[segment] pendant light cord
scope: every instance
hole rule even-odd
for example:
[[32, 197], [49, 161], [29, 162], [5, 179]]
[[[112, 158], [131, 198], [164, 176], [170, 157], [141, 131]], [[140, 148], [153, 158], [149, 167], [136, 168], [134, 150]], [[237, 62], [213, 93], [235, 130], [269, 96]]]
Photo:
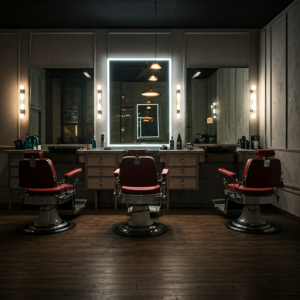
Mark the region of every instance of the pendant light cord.
[[157, 16], [156, 15], [156, 8], [157, 0], [155, 0], [155, 61], [156, 59], [156, 20]]

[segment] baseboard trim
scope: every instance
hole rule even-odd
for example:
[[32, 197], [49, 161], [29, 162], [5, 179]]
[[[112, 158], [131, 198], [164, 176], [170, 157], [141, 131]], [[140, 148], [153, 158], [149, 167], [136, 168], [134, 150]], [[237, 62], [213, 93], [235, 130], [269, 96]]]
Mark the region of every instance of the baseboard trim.
[[272, 210], [292, 220], [298, 223], [300, 223], [300, 217], [297, 216], [291, 213], [284, 210], [273, 205], [272, 208]]

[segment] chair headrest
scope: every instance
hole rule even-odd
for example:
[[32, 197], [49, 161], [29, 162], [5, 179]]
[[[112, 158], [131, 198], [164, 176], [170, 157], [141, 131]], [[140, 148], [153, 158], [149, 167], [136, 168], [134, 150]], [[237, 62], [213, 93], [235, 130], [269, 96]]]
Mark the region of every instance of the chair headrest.
[[264, 149], [257, 149], [255, 153], [257, 156], [262, 157], [271, 157], [275, 155], [275, 151], [274, 150]]
[[148, 149], [138, 149], [132, 148], [128, 150], [128, 156], [136, 156], [137, 153], [138, 155], [139, 156], [146, 156], [147, 150]]
[[42, 158], [43, 156], [43, 152], [41, 151], [28, 151], [24, 152], [24, 158], [31, 158], [33, 156], [35, 158]]

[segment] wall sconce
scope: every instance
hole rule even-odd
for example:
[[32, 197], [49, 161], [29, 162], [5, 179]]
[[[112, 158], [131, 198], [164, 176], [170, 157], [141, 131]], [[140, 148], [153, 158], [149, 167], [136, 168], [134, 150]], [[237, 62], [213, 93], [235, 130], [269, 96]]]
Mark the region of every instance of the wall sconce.
[[25, 102], [24, 104], [25, 100], [24, 102], [25, 96], [25, 89], [23, 85], [20, 85], [20, 118], [24, 118], [25, 112]]
[[98, 116], [96, 117], [101, 118], [102, 114], [102, 92], [101, 85], [97, 85], [98, 95]]
[[213, 105], [211, 105], [212, 110], [213, 114], [213, 118], [216, 119], [217, 114], [217, 110], [216, 105], [217, 105], [214, 101]]
[[180, 118], [180, 85], [177, 85], [177, 92], [176, 90], [177, 98], [177, 118]]
[[250, 108], [251, 118], [256, 118], [256, 87], [257, 86], [253, 85], [251, 87], [250, 94], [251, 92], [250, 99]]

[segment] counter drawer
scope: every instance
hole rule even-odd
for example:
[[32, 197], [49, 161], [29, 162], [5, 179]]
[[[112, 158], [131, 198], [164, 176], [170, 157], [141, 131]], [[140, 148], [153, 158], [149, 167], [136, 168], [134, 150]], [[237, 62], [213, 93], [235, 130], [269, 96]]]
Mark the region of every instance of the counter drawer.
[[116, 158], [114, 157], [88, 157], [87, 160], [87, 165], [90, 166], [115, 166], [116, 164]]
[[18, 177], [19, 175], [19, 168], [13, 167], [15, 168], [11, 168], [10, 176], [14, 177]]
[[188, 167], [178, 168], [180, 167], [170, 167], [169, 170], [169, 175], [170, 177], [174, 176], [179, 177], [191, 177], [189, 176], [193, 177], [197, 176], [196, 171], [197, 170], [196, 168]]
[[87, 188], [90, 189], [96, 189], [101, 190], [114, 189], [115, 181], [113, 177], [111, 178], [88, 178]]
[[175, 156], [173, 157], [168, 157], [168, 166], [196, 166], [197, 164], [197, 157], [195, 156]]
[[107, 168], [93, 167], [89, 167], [88, 170], [88, 176], [91, 177], [103, 177], [101, 176], [110, 177], [110, 176], [113, 177], [114, 175], [114, 168]]
[[19, 186], [19, 178], [11, 178], [10, 181], [10, 188], [13, 189], [17, 189], [21, 188]]
[[197, 189], [197, 178], [169, 178], [169, 188], [170, 190], [174, 190], [187, 189], [187, 190], [192, 189]]
[[12, 157], [10, 160], [10, 165], [13, 166], [19, 166], [20, 159], [21, 160], [25, 157]]

